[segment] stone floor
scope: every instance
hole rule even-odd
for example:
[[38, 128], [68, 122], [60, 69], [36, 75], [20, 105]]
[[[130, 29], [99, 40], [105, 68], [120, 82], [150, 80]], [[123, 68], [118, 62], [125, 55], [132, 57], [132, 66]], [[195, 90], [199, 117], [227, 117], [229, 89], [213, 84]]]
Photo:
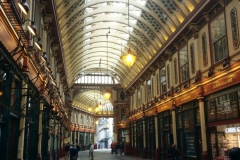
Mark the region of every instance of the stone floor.
[[[124, 155], [124, 153], [121, 157], [118, 153], [117, 157], [115, 154], [111, 154], [111, 151], [106, 149], [101, 149], [103, 150], [94, 150], [94, 160], [141, 160], [142, 158], [139, 157], [129, 156]], [[89, 151], [80, 151], [78, 155], [79, 155], [78, 159], [76, 160], [90, 160], [89, 155]], [[61, 158], [60, 160], [65, 160], [65, 158]], [[145, 160], [146, 160], [148, 159], [143, 159]]]

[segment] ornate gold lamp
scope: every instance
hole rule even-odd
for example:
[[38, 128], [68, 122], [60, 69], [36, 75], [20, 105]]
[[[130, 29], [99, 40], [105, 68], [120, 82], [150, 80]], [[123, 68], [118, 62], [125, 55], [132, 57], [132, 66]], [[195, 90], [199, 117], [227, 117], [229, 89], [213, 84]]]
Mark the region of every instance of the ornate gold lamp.
[[[106, 89], [103, 94], [103, 97], [107, 100], [109, 100], [112, 94], [111, 90]], [[108, 35], [110, 32], [110, 28], [109, 26], [109, 30], [107, 34], [106, 33], [107, 41], [107, 77], [108, 75]], [[108, 79], [109, 79], [108, 77], [107, 81], [108, 83]]]
[[106, 100], [109, 100], [111, 96], [112, 93], [111, 90], [105, 90], [105, 93], [104, 91], [103, 95]]
[[[122, 55], [121, 58], [126, 66], [129, 67], [131, 67], [135, 62], [137, 58], [138, 57], [134, 54], [132, 52], [130, 48], [130, 46], [127, 53]], [[129, 29], [130, 31], [129, 22], [129, 0], [128, 1], [128, 27], [129, 41], [130, 44], [130, 33]]]
[[123, 60], [125, 65], [128, 67], [130, 67], [135, 63], [137, 56], [132, 53], [130, 48], [129, 48], [127, 53], [123, 55], [122, 55], [121, 59]]

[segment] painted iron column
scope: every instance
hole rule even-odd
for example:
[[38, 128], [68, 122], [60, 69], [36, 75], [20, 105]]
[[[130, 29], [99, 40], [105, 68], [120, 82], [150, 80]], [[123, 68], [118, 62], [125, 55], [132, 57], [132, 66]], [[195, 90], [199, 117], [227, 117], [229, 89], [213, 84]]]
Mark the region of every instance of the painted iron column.
[[[18, 154], [17, 156], [18, 160], [22, 160], [23, 158], [23, 150], [24, 146], [25, 130], [24, 130], [26, 118], [25, 117], [21, 117], [20, 120], [20, 124], [19, 129], [20, 127], [20, 133], [18, 145]], [[22, 85], [22, 86], [26, 86], [22, 89], [22, 93], [26, 93], [27, 91], [27, 89], [26, 89], [28, 86], [23, 80]], [[27, 97], [25, 96], [22, 97], [21, 106], [24, 106], [27, 102]], [[23, 113], [25, 114], [26, 112], [26, 108], [24, 108], [22, 112]]]
[[[42, 157], [41, 153], [42, 151], [41, 152], [42, 144], [42, 136], [43, 132], [42, 127], [42, 115], [44, 114], [39, 114], [39, 126], [38, 133], [39, 137], [38, 142], [38, 158], [39, 160], [43, 158]], [[44, 111], [43, 110], [43, 103], [40, 103], [40, 112]]]
[[202, 159], [206, 159], [206, 158], [208, 159], [207, 145], [206, 130], [205, 116], [204, 112], [205, 114], [204, 107], [204, 97], [200, 97], [198, 98], [199, 102], [199, 106], [200, 118], [201, 129], [202, 147]]

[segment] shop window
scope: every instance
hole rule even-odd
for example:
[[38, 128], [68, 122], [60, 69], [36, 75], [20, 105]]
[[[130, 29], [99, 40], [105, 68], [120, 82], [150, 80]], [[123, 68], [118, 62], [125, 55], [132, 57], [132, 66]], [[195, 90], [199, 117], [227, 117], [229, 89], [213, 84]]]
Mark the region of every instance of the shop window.
[[[162, 118], [158, 119], [159, 124], [158, 122], [159, 126], [158, 128], [159, 130], [159, 135], [162, 135], [163, 124], [162, 126], [163, 122], [162, 124]], [[159, 136], [160, 142], [160, 148], [162, 151], [163, 145], [163, 136]]]
[[160, 74], [160, 79], [161, 83], [160, 81], [161, 85], [160, 88], [161, 86], [161, 94], [166, 93], [166, 70], [164, 66], [162, 69], [161, 67]]
[[182, 113], [178, 113], [177, 116], [177, 128], [182, 128]]
[[[237, 116], [239, 115], [238, 112], [237, 93], [235, 92], [231, 92], [233, 93], [226, 94], [212, 99], [208, 100], [208, 120], [210, 121], [226, 119], [239, 117]], [[239, 96], [239, 93], [238, 94]]]
[[125, 120], [126, 118], [126, 109], [125, 108], [121, 108], [121, 120]]
[[186, 110], [188, 111], [184, 111], [184, 118], [183, 116], [184, 123], [183, 121], [184, 125], [184, 131], [187, 132], [193, 132], [194, 130], [195, 125], [194, 122], [194, 113], [193, 111], [195, 110]]
[[200, 111], [198, 107], [196, 110], [197, 119], [196, 117], [197, 123], [198, 124], [200, 124]]
[[148, 102], [150, 102], [152, 97], [150, 96], [152, 96], [151, 93], [151, 84], [152, 86], [150, 78], [147, 82], [147, 98]]
[[177, 138], [178, 150], [181, 154], [183, 152], [182, 148], [183, 150], [183, 138], [182, 129], [178, 129], [177, 132]]
[[226, 33], [225, 20], [224, 14], [222, 14], [216, 18], [211, 24], [211, 34], [212, 44], [214, 56], [214, 62], [216, 63], [220, 61], [228, 56], [227, 41]]
[[163, 130], [169, 130], [169, 117], [167, 116], [168, 117], [164, 117], [163, 120]]
[[188, 80], [189, 78], [189, 64], [188, 59], [187, 46], [186, 46], [182, 48], [179, 53], [180, 61], [181, 77], [181, 82], [184, 82]]
[[237, 99], [236, 95], [233, 95], [236, 93], [229, 93], [231, 94], [224, 95], [216, 98], [217, 117], [217, 119], [223, 119], [234, 118], [238, 116], [237, 105]]

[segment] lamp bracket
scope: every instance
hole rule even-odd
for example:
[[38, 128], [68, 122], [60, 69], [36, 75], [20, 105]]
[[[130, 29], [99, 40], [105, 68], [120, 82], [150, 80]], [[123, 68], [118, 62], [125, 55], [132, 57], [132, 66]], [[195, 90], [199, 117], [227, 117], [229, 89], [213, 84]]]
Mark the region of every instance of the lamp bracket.
[[17, 47], [10, 52], [10, 54], [12, 57], [21, 52], [25, 49], [24, 48], [23, 46], [21, 49], [20, 51], [19, 48], [21, 45], [20, 46], [21, 42], [21, 36], [18, 40], [18, 42]]

